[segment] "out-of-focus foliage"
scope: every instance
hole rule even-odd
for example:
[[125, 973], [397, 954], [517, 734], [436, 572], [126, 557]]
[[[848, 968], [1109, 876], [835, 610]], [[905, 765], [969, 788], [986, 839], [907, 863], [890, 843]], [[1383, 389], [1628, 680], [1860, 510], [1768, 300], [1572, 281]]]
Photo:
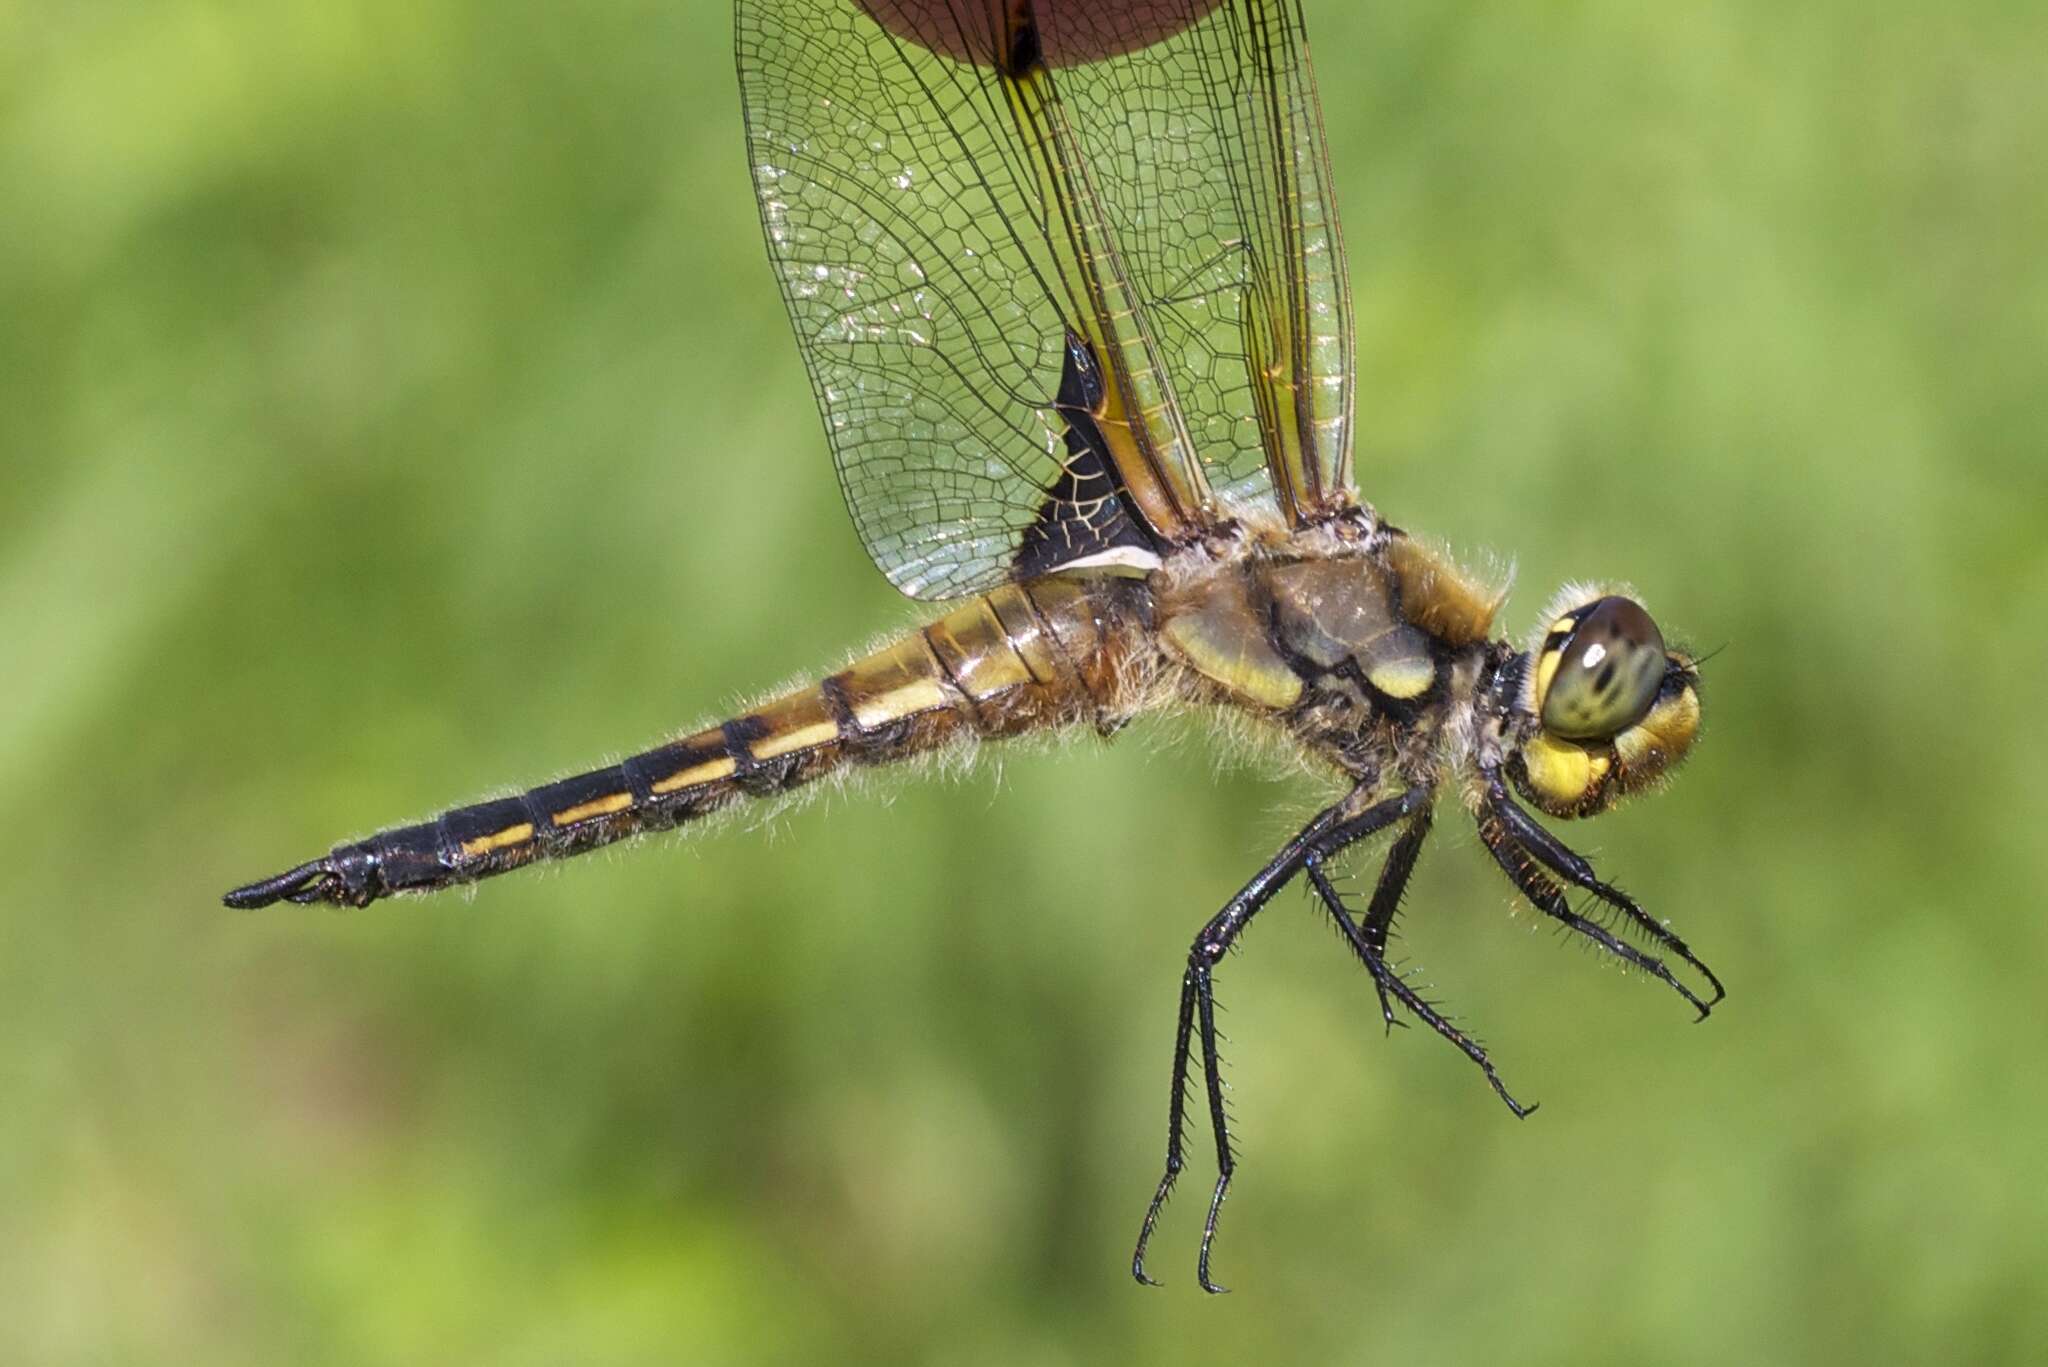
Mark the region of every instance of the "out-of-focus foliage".
[[2041, 663], [2048, 618], [2047, 20], [2036, 4], [1310, 4], [1358, 301], [1361, 482], [1394, 520], [1518, 562], [1517, 630], [1565, 577], [1624, 578], [1712, 660], [1707, 736], [1671, 793], [1570, 833], [1714, 963], [1733, 993], [1708, 1024], [1519, 913], [1452, 811], [1408, 903], [1402, 950], [1543, 1111], [1516, 1124], [1458, 1055], [1417, 1029], [1383, 1039], [1368, 984], [1298, 897], [1284, 900], [1222, 973], [1244, 1165], [1217, 1255], [1226, 1301], [1191, 1286], [1207, 1139], [1155, 1246], [1168, 1291], [1133, 1289], [1122, 1266], [1160, 1155], [1176, 976], [1192, 931], [1319, 793], [1216, 766], [1202, 738], [1149, 728], [789, 816], [369, 913], [223, 911], [220, 890], [368, 828], [635, 747], [910, 619], [862, 557], [844, 516], [754, 225], [722, 4], [121, 0], [0, 7], [0, 811], [0, 1359], [10, 1362], [1719, 1362], [2018, 1361], [2048, 1342]]

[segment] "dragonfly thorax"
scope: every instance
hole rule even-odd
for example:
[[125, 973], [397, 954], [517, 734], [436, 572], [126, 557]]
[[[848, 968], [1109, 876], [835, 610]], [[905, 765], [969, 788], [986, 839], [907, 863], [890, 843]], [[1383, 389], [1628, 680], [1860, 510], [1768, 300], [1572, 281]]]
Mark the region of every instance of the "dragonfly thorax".
[[1195, 673], [1209, 697], [1275, 717], [1308, 746], [1355, 773], [1433, 768], [1436, 739], [1450, 717], [1470, 711], [1486, 661], [1507, 653], [1490, 640], [1491, 621], [1503, 594], [1393, 529], [1377, 526], [1363, 539], [1334, 540], [1307, 533], [1256, 542], [1241, 556], [1159, 575], [1156, 597], [1159, 636], [1170, 656]]

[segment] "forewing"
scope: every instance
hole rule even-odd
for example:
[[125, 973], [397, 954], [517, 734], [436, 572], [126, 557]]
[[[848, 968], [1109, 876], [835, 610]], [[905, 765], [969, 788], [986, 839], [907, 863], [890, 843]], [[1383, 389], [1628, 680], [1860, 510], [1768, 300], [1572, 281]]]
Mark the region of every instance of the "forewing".
[[850, 0], [738, 0], [737, 45], [749, 144], [768, 247], [823, 414], [849, 510], [871, 556], [900, 590], [918, 598], [944, 598], [982, 589], [1012, 576], [1020, 546], [1068, 479], [1069, 419], [1058, 407], [1074, 334], [1087, 332], [1061, 270], [1063, 204], [1050, 199], [997, 65], [935, 52], [996, 50], [988, 15], [912, 7], [887, 28]]
[[[1123, 57], [1057, 72], [1122, 255], [1173, 365], [1181, 409], [1212, 484], [1239, 499], [1271, 492], [1289, 522], [1311, 521], [1351, 503], [1352, 342], [1347, 276], [1315, 87], [1298, 0], [1152, 0], [1178, 4], [1182, 17], [1157, 44]], [[1056, 49], [1089, 50], [1094, 29], [1118, 23], [1115, 5], [1038, 2]]]
[[[1228, 515], [1212, 484], [1242, 499], [1274, 488], [1290, 521], [1316, 516], [1348, 499], [1348, 318], [1314, 97], [1294, 5], [1243, 0], [737, 0], [737, 41], [750, 148], [769, 249], [823, 413], [846, 499], [866, 548], [895, 585], [915, 597], [955, 597], [1057, 560], [1046, 548], [1096, 518], [1108, 474], [1138, 539], [1162, 545], [1185, 539]], [[1093, 414], [1077, 420], [1075, 395], [1091, 395]], [[1093, 490], [1091, 505], [1065, 504], [1077, 489]]]

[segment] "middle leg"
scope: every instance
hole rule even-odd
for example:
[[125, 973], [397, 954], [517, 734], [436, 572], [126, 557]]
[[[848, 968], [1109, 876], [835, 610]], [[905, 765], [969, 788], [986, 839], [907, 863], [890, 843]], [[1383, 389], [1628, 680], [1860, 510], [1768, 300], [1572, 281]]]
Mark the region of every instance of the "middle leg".
[[[1375, 938], [1372, 914], [1380, 910], [1380, 898], [1376, 895], [1363, 928], [1354, 921], [1340, 894], [1317, 860], [1308, 864], [1306, 872], [1315, 892], [1374, 981], [1391, 1024], [1393, 1017], [1386, 1005], [1389, 995], [1435, 1032], [1461, 1050], [1480, 1069], [1495, 1092], [1517, 1118], [1527, 1117], [1539, 1107], [1534, 1103], [1523, 1105], [1508, 1092], [1483, 1046], [1452, 1024], [1421, 996], [1385, 961], [1385, 923]], [[1398, 875], [1403, 884], [1413, 864], [1412, 857]], [[1393, 854], [1389, 855], [1389, 869], [1393, 869]], [[1384, 873], [1380, 888], [1388, 887]], [[1426, 835], [1426, 821], [1421, 828]], [[1393, 895], [1398, 900], [1398, 886]]]

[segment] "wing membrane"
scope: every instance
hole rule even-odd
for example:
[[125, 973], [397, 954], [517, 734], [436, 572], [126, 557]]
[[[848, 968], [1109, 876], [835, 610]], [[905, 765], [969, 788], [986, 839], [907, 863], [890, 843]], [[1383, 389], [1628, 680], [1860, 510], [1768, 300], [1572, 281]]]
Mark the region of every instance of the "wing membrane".
[[[1298, 14], [1291, 1], [1131, 0], [1119, 5], [1024, 0], [737, 0], [738, 51], [749, 141], [768, 245], [827, 426], [844, 493], [866, 548], [895, 585], [915, 597], [947, 597], [984, 588], [1016, 573], [1018, 551], [1063, 497], [1114, 469], [1132, 517], [1157, 544], [1182, 540], [1227, 515], [1211, 484], [1241, 495], [1274, 487], [1290, 520], [1313, 516], [1347, 498], [1349, 368], [1343, 273]], [[1098, 368], [1092, 413], [1072, 409], [1076, 355]]]
[[[1127, 57], [1056, 72], [1114, 228], [1115, 240], [1172, 359], [1187, 422], [1214, 485], [1237, 492], [1272, 492], [1290, 523], [1311, 520], [1351, 503], [1351, 332], [1347, 277], [1316, 92], [1298, 0], [1148, 0], [1140, 9], [1179, 8], [1182, 18], [1155, 45]], [[1119, 20], [1115, 6], [1038, 3], [1054, 49], [1095, 51]]]

